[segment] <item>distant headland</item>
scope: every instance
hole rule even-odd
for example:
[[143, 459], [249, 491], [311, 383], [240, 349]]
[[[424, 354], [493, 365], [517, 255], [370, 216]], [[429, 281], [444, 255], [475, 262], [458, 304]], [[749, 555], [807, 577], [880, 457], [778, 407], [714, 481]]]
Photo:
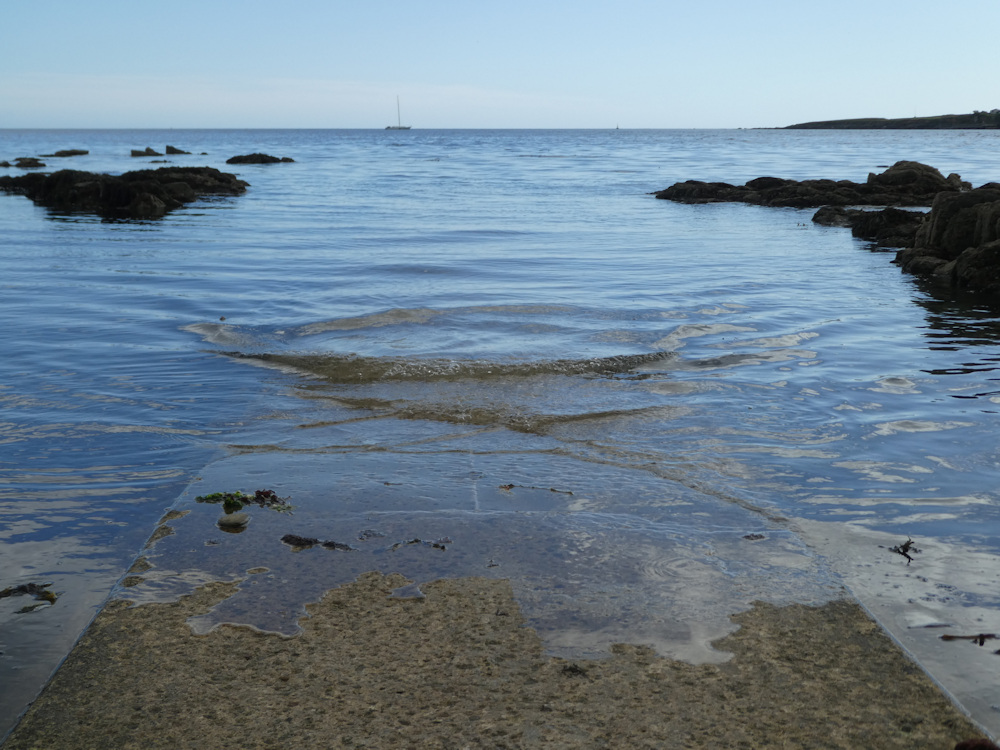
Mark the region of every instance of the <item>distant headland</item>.
[[953, 114], [925, 117], [899, 118], [863, 118], [810, 122], [787, 126], [783, 129], [924, 129], [928, 130], [967, 129], [1000, 129], [1000, 108], [989, 111], [975, 111], [970, 114]]

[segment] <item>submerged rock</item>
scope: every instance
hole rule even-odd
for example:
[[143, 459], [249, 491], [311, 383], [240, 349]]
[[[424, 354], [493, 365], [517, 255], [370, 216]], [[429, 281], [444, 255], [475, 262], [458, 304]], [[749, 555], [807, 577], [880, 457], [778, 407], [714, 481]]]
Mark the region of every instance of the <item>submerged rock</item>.
[[357, 551], [357, 549], [347, 544], [332, 540], [321, 540], [317, 538], [307, 537], [289, 533], [282, 536], [281, 542], [293, 548], [294, 551], [300, 551], [311, 548], [317, 545], [329, 550], [342, 551]]
[[240, 533], [246, 528], [250, 521], [249, 514], [242, 512], [226, 513], [218, 519], [217, 525], [221, 530], [233, 533]]
[[31, 596], [36, 600], [35, 604], [27, 605], [18, 610], [18, 614], [26, 614], [47, 605], [54, 605], [58, 597], [57, 594], [49, 590], [52, 584], [48, 583], [39, 584], [33, 583], [26, 583], [0, 590], [0, 599], [17, 596], [27, 595]]
[[183, 168], [165, 167], [160, 169], [131, 171], [119, 176], [72, 170], [61, 170], [49, 175], [34, 173], [18, 177], [0, 176], [0, 192], [24, 195], [39, 205], [59, 211], [92, 213], [110, 219], [141, 219], [160, 218], [168, 212], [205, 195], [238, 195], [244, 193], [249, 184], [233, 175], [210, 167]]

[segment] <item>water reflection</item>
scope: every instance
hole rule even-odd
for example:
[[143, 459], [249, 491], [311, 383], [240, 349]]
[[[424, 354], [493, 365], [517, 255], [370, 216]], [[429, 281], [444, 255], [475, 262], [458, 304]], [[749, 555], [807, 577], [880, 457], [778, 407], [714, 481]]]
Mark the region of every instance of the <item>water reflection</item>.
[[[1000, 304], [981, 295], [974, 295], [956, 290], [944, 289], [924, 280], [914, 280], [923, 293], [915, 298], [916, 303], [923, 308], [927, 326], [922, 332], [931, 350], [962, 353], [962, 357], [948, 366], [925, 370], [930, 374], [947, 376], [991, 372], [1000, 368]], [[955, 398], [992, 398], [1000, 393], [999, 387], [983, 389], [977, 393], [951, 394]], [[982, 347], [994, 347], [994, 352], [984, 351]], [[1000, 379], [991, 377], [990, 382]]]

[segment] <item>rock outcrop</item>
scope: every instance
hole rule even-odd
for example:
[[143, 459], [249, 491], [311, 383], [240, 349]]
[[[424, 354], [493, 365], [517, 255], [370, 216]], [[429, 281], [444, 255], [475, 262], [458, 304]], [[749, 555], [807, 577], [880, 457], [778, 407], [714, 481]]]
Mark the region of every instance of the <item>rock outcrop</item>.
[[295, 161], [289, 157], [277, 157], [261, 153], [252, 153], [254, 154], [241, 155], [232, 157], [225, 162], [228, 164], [262, 164], [285, 163], [291, 163]]
[[995, 294], [1000, 293], [1000, 184], [989, 183], [974, 190], [959, 194], [942, 193], [934, 200], [930, 212], [921, 225], [911, 246], [897, 253], [896, 261], [904, 271], [962, 288]]
[[88, 155], [90, 151], [81, 149], [68, 149], [57, 151], [51, 154], [42, 154], [41, 157], [50, 158], [54, 157], [59, 158], [64, 158], [77, 156]]
[[825, 206], [929, 206], [939, 192], [957, 192], [971, 187], [955, 174], [945, 177], [936, 169], [917, 162], [899, 161], [881, 174], [869, 174], [866, 183], [820, 179], [798, 181], [773, 177], [760, 177], [739, 186], [718, 182], [685, 181], [654, 193], [656, 198], [691, 204], [722, 202], [740, 202], [765, 206], [807, 208]]
[[210, 167], [187, 168], [165, 167], [160, 169], [133, 171], [117, 176], [72, 170], [61, 170], [49, 175], [34, 173], [18, 177], [0, 176], [0, 191], [25, 196], [37, 204], [57, 211], [92, 213], [108, 219], [143, 219], [160, 218], [168, 212], [205, 195], [236, 195], [244, 193], [249, 184], [233, 175]]
[[156, 151], [152, 147], [147, 147], [145, 150], [132, 149], [130, 155], [133, 157], [156, 157], [165, 155]]
[[[825, 180], [796, 181], [763, 176], [738, 187], [727, 183], [682, 182], [653, 194], [658, 198], [686, 203], [741, 202], [758, 205], [805, 208], [821, 206], [812, 219], [822, 225], [850, 227], [853, 235], [887, 248], [900, 248], [894, 259], [903, 271], [957, 288], [1000, 296], [1000, 183], [990, 183], [974, 189], [954, 173], [945, 178], [937, 169], [916, 162], [901, 161], [879, 174], [869, 174], [866, 183]], [[905, 206], [930, 206], [929, 212], [901, 210]], [[883, 207], [880, 211], [858, 207]]]
[[811, 220], [816, 224], [850, 228], [854, 237], [870, 241], [883, 248], [905, 248], [913, 245], [918, 230], [927, 214], [921, 211], [910, 211], [888, 206], [880, 210], [871, 210], [848, 208], [837, 206], [824, 206], [818, 210]]

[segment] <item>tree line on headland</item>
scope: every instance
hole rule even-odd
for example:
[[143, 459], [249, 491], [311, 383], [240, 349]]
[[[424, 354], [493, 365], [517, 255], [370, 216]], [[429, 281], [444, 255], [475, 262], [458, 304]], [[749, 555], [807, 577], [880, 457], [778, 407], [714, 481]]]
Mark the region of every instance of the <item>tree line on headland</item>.
[[1000, 129], [1000, 109], [993, 109], [989, 111], [975, 111], [970, 114], [952, 114], [924, 117], [900, 118], [862, 118], [809, 122], [787, 126], [783, 129], [918, 129], [935, 130], [958, 129]]

